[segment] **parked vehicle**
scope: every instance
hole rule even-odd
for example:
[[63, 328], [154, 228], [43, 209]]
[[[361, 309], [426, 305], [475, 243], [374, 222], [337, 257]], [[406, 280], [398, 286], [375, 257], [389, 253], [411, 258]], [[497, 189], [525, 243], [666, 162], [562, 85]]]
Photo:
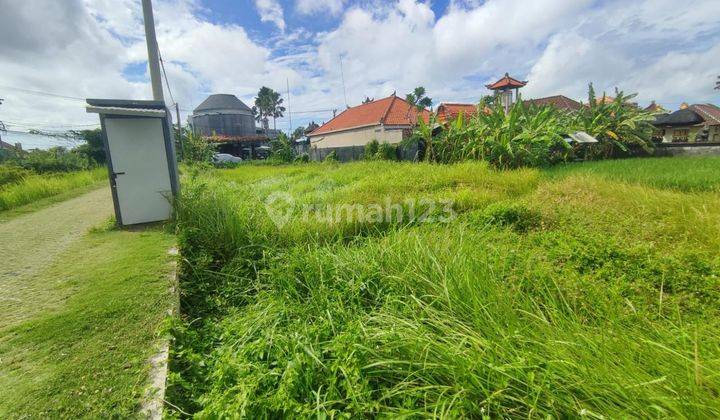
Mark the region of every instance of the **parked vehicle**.
[[215, 153], [213, 156], [213, 162], [216, 163], [238, 163], [243, 162], [241, 158], [230, 154], [222, 153]]

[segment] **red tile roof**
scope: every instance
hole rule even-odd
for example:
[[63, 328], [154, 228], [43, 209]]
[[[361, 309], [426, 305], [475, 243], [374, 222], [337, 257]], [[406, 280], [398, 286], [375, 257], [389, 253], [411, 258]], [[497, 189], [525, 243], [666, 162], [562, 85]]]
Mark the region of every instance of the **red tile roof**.
[[464, 119], [474, 116], [478, 110], [478, 105], [457, 103], [441, 103], [438, 107], [436, 114], [439, 122], [455, 121], [459, 115], [462, 114]]
[[582, 107], [581, 103], [562, 95], [557, 95], [541, 98], [531, 99], [523, 101], [525, 105], [548, 106], [553, 106], [560, 110], [575, 111], [580, 110]]
[[689, 107], [703, 118], [708, 125], [720, 125], [720, 108], [712, 104], [694, 104]]
[[520, 81], [509, 76], [509, 74], [505, 73], [504, 77], [492, 84], [486, 85], [487, 88], [491, 90], [496, 90], [504, 88], [517, 88], [524, 87], [527, 83], [527, 81]]
[[382, 124], [396, 126], [409, 126], [413, 125], [417, 122], [418, 114], [427, 122], [430, 116], [430, 111], [424, 110], [420, 114], [417, 108], [403, 99], [393, 95], [392, 96], [349, 108], [318, 128], [309, 133], [308, 136], [313, 136], [357, 128]]

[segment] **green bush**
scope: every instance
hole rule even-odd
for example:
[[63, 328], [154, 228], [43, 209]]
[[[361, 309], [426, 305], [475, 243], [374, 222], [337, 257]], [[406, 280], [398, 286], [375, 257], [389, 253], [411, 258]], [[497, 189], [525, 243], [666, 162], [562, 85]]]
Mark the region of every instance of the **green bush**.
[[92, 130], [72, 131], [70, 133], [79, 138], [85, 141], [85, 143], [75, 148], [74, 150], [81, 155], [85, 156], [92, 164], [104, 164], [106, 161], [106, 156], [102, 131], [101, 129]]
[[22, 153], [17, 163], [23, 168], [31, 170], [36, 173], [72, 172], [85, 170], [95, 165], [88, 161], [87, 157], [73, 150], [69, 150], [63, 147], [54, 147], [47, 150], [33, 150]]
[[327, 162], [337, 162], [339, 161], [337, 153], [335, 150], [334, 150], [325, 156], [324, 161]]
[[212, 163], [216, 150], [216, 146], [189, 128], [186, 128], [183, 133], [183, 161], [190, 164]]
[[297, 163], [309, 163], [310, 159], [308, 153], [303, 153], [295, 157], [294, 162]]
[[364, 152], [364, 159], [367, 160], [374, 160], [377, 158], [379, 146], [379, 142], [375, 139], [373, 139], [365, 145]]
[[377, 152], [377, 160], [397, 160], [397, 146], [384, 142], [379, 145]]
[[277, 139], [272, 140], [270, 144], [271, 150], [269, 159], [279, 162], [286, 163], [290, 163], [294, 160], [296, 154], [292, 142], [284, 133], [280, 133]]
[[12, 165], [0, 165], [0, 190], [7, 185], [14, 184], [22, 181], [27, 176], [31, 175], [31, 172], [23, 168]]

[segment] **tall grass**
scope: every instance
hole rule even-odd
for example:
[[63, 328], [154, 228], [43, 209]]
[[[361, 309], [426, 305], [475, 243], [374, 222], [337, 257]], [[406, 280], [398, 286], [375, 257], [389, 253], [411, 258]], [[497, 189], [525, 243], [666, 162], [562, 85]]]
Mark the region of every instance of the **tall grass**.
[[5, 184], [0, 189], [0, 211], [16, 208], [26, 204], [32, 203], [40, 199], [56, 195], [91, 185], [98, 182], [107, 176], [107, 171], [101, 167], [93, 170], [58, 174], [29, 174], [15, 180], [15, 182]]
[[[252, 166], [188, 178], [178, 209], [178, 230], [182, 256], [181, 303], [183, 318], [175, 326], [168, 399], [183, 411], [206, 417], [554, 417], [716, 417], [720, 415], [720, 263], [716, 251], [720, 243], [720, 198], [717, 194], [659, 190], [652, 186], [628, 184], [582, 172], [547, 178], [535, 170], [495, 172], [482, 163], [442, 165], [373, 162], [344, 165], [310, 165], [269, 168]], [[455, 198], [458, 218], [449, 223], [372, 223], [306, 221], [293, 211], [289, 223], [277, 228], [264, 209], [264, 198], [277, 191], [287, 192], [298, 203], [369, 203], [391, 198]], [[679, 161], [691, 174], [694, 162]]]

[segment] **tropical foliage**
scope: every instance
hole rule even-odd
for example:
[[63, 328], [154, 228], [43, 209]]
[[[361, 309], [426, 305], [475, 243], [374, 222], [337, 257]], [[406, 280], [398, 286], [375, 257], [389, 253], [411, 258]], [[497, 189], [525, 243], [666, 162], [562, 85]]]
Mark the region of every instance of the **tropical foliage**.
[[278, 137], [270, 142], [270, 146], [271, 148], [270, 159], [279, 162], [288, 163], [293, 162], [296, 156], [295, 151], [293, 147], [292, 140], [284, 133], [280, 133]]
[[284, 101], [279, 93], [270, 88], [263, 86], [259, 91], [257, 97], [255, 98], [253, 110], [256, 120], [262, 124], [263, 129], [267, 130], [269, 118], [272, 118], [274, 123], [274, 128], [276, 128], [276, 119], [283, 117], [286, 108], [282, 105]]
[[[629, 101], [635, 97], [616, 90], [616, 98], [610, 99], [605, 96], [599, 102], [595, 97], [594, 91], [591, 84], [588, 94], [588, 105], [575, 112], [566, 112], [550, 106], [525, 105], [520, 99], [506, 113], [500, 103], [488, 103], [484, 98], [477, 107], [479, 111], [467, 119], [462, 113], [455, 120], [441, 124], [432, 117], [429, 122], [419, 121], [410, 142], [420, 142], [424, 149], [424, 159], [431, 162], [450, 163], [470, 159], [486, 160], [496, 168], [505, 169], [521, 167], [540, 167], [552, 165], [570, 158], [599, 159], [628, 156], [651, 152], [652, 146], [653, 114], [642, 110]], [[570, 146], [566, 140], [567, 136], [575, 131], [584, 131], [596, 138], [599, 143], [589, 146]]]
[[413, 92], [406, 94], [406, 101], [415, 106], [420, 110], [432, 107], [433, 102], [432, 99], [428, 97], [425, 89], [422, 85], [414, 89]]
[[191, 129], [185, 128], [183, 132], [183, 161], [190, 164], [203, 163], [211, 163], [216, 150], [216, 146], [202, 137]]

